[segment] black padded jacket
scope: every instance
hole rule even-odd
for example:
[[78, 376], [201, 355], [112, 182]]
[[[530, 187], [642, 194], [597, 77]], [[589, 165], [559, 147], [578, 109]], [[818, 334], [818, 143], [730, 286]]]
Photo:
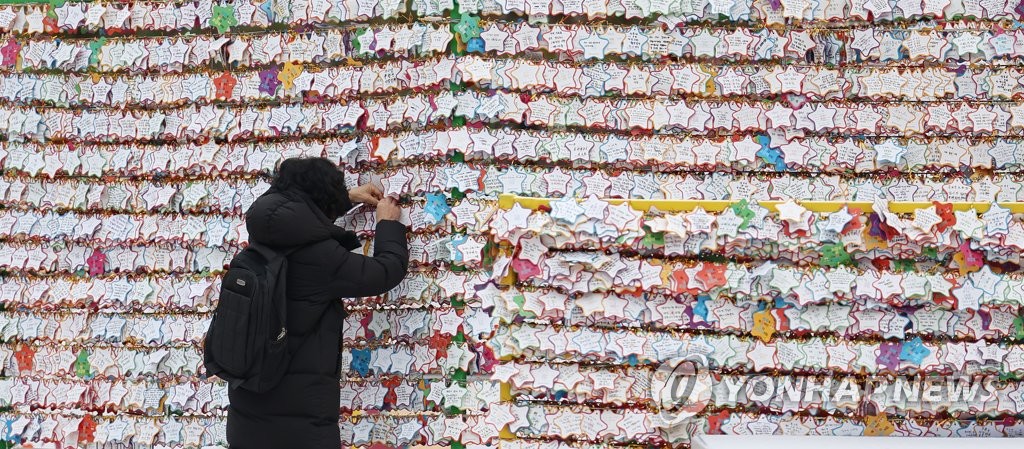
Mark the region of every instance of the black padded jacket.
[[240, 389], [229, 391], [230, 404], [227, 421], [227, 438], [230, 449], [337, 449], [341, 446], [339, 426], [341, 331], [345, 314], [340, 298], [380, 295], [396, 287], [406, 275], [409, 259], [405, 226], [396, 221], [384, 220], [377, 223], [373, 257], [368, 257], [354, 251], [360, 246], [355, 234], [334, 225], [304, 193], [297, 191], [278, 191], [272, 189], [257, 199], [246, 213], [246, 225], [250, 240], [278, 249], [300, 248], [288, 257], [287, 294], [288, 305], [287, 320], [293, 359], [281, 383], [269, 392], [259, 394]]

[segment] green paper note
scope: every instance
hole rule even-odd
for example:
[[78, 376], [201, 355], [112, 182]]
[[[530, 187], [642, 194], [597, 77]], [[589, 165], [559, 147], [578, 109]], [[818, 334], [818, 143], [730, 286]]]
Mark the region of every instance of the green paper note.
[[211, 24], [217, 29], [219, 33], [225, 33], [230, 30], [233, 26], [237, 25], [237, 20], [234, 15], [234, 6], [229, 3], [224, 6], [214, 5], [212, 11], [212, 17], [210, 20]]
[[852, 259], [841, 243], [824, 244], [821, 248], [821, 264], [824, 266], [833, 267], [837, 267], [841, 265], [852, 265], [853, 263]]
[[80, 350], [74, 365], [76, 376], [83, 378], [89, 378], [92, 374], [90, 363], [88, 359], [89, 354], [84, 348]]
[[649, 248], [661, 247], [665, 245], [664, 232], [647, 232], [643, 238], [642, 241], [643, 246]]

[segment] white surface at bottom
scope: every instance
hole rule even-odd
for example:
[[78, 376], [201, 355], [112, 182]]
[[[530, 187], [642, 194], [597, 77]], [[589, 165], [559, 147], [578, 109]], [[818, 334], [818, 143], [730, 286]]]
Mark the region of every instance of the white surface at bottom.
[[891, 437], [852, 437], [830, 436], [775, 436], [769, 435], [755, 436], [707, 435], [701, 435], [692, 442], [693, 449], [854, 449], [962, 449], [970, 447], [983, 447], [987, 449], [1021, 449], [1024, 445], [1024, 439], [1004, 438], [967, 438]]

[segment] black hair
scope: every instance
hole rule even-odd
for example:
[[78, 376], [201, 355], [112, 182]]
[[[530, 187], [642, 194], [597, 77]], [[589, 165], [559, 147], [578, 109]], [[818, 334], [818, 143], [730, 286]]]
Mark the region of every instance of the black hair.
[[281, 162], [273, 181], [271, 187], [280, 191], [299, 190], [306, 194], [331, 221], [335, 220], [353, 207], [345, 183], [344, 174], [336, 165], [326, 158], [290, 158]]

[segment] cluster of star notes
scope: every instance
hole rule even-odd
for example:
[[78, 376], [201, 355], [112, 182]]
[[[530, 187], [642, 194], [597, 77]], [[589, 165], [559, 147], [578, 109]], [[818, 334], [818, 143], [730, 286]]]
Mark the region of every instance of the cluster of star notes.
[[[343, 299], [351, 313], [344, 324], [339, 428], [344, 448], [429, 446], [483, 449], [562, 449], [616, 446], [687, 447], [700, 434], [944, 436], [1021, 436], [1024, 405], [1024, 277], [1021, 272], [1024, 147], [1024, 5], [1014, 0], [246, 0], [58, 1], [0, 4], [0, 447], [119, 447], [168, 449], [224, 447], [227, 386], [203, 372], [202, 345], [227, 263], [248, 242], [243, 213], [266, 188], [278, 162], [289, 157], [327, 157], [344, 170], [350, 186], [372, 182], [402, 200], [410, 245], [410, 274], [397, 288], [380, 297]], [[359, 235], [366, 255], [373, 254], [374, 210], [361, 209], [338, 222]], [[647, 210], [639, 200], [680, 200]], [[683, 375], [691, 389], [666, 388]]]

